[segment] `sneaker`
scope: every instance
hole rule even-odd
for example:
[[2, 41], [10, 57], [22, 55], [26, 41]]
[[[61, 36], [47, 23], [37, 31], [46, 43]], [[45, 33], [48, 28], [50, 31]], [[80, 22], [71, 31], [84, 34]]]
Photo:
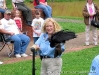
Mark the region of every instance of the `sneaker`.
[[20, 58], [22, 56], [19, 54], [15, 54], [16, 59], [17, 58]]
[[24, 53], [20, 55], [23, 57], [27, 57], [28, 55]]
[[30, 54], [30, 56], [33, 56], [33, 54]]
[[2, 64], [4, 63], [0, 61], [0, 64]]
[[87, 45], [85, 46], [89, 46], [89, 42], [84, 43]]
[[96, 42], [93, 44], [96, 46], [99, 44]]

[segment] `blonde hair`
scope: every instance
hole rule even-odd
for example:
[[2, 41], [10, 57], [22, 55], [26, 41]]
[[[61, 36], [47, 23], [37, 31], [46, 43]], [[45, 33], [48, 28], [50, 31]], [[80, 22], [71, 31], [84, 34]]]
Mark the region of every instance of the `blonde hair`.
[[20, 15], [21, 14], [19, 10], [16, 10], [15, 12], [15, 16], [18, 14], [19, 17]]
[[55, 31], [53, 32], [57, 32], [61, 30], [61, 26], [53, 19], [51, 18], [47, 18], [44, 23], [42, 30], [42, 32], [46, 32], [46, 26], [48, 22], [52, 22], [55, 28]]

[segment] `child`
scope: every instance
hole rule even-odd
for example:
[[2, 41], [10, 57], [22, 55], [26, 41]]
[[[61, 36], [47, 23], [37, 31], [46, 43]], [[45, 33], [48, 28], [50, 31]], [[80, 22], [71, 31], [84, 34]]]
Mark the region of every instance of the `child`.
[[[35, 17], [37, 17], [33, 19], [32, 23], [31, 27], [32, 25], [33, 35], [34, 43], [37, 41], [41, 33], [41, 31], [44, 21], [45, 20], [40, 17], [40, 13], [38, 9], [35, 13]], [[36, 52], [36, 56], [38, 53], [39, 52]]]
[[20, 17], [20, 13], [19, 10], [16, 10], [15, 14], [15, 18], [14, 19], [16, 23], [16, 24], [20, 30], [21, 32], [22, 30], [22, 21]]

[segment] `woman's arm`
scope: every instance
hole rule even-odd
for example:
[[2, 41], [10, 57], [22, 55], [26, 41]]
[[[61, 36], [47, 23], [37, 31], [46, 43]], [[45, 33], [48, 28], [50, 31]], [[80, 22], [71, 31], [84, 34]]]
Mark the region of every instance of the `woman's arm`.
[[95, 4], [96, 13], [99, 14], [99, 8], [95, 3], [94, 6]]
[[90, 16], [87, 10], [87, 6], [85, 6], [82, 12], [82, 13], [84, 17], [89, 17]]

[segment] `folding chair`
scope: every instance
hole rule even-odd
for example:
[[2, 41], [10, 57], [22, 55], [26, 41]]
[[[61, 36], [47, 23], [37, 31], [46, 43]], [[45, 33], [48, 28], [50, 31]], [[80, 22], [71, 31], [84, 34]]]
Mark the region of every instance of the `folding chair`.
[[[8, 53], [8, 55], [10, 58], [14, 50], [14, 44], [13, 46], [14, 41], [9, 40], [11, 41], [5, 39], [4, 34], [0, 33], [0, 42], [1, 46], [0, 47], [0, 51], [2, 51], [6, 45], [7, 45], [10, 51], [10, 53]], [[11, 48], [10, 46], [11, 43]]]

